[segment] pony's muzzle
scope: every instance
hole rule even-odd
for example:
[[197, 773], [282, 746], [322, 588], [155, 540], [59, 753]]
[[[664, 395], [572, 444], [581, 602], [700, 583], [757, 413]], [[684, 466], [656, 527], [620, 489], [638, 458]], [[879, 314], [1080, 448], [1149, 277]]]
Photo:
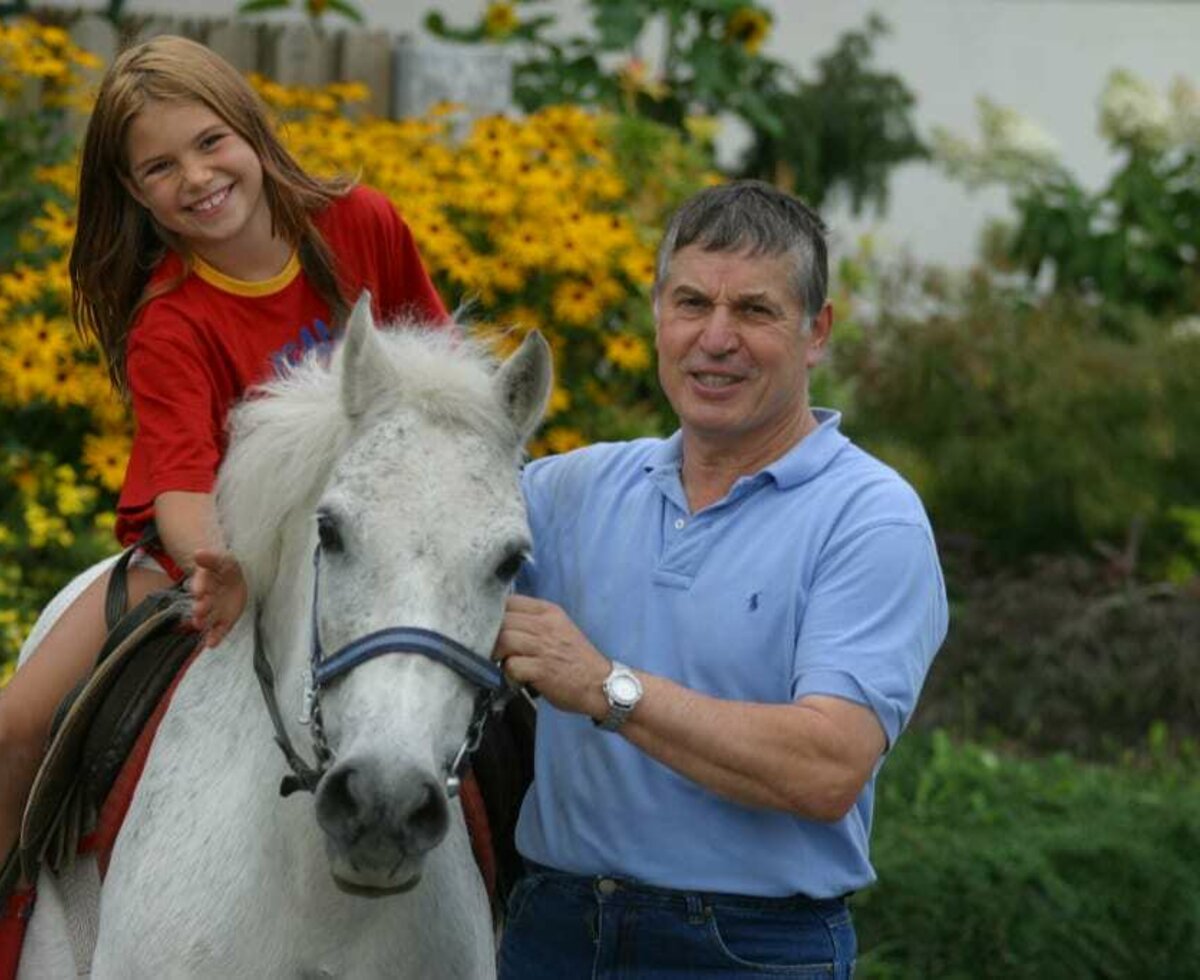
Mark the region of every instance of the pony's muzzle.
[[349, 757], [336, 763], [323, 777], [316, 791], [316, 815], [335, 855], [357, 870], [375, 877], [381, 874], [389, 876], [402, 865], [427, 853], [442, 841], [449, 827], [449, 808], [443, 786], [432, 773], [415, 766], [385, 767], [373, 759]]

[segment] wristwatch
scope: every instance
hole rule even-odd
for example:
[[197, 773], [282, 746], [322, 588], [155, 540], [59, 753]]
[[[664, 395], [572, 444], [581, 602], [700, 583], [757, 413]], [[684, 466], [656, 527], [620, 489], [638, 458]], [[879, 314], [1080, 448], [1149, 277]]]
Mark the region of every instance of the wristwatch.
[[621, 726], [643, 695], [643, 687], [641, 682], [628, 666], [613, 660], [611, 670], [603, 684], [603, 690], [610, 708], [604, 719], [594, 722], [598, 727], [606, 731], [615, 731]]

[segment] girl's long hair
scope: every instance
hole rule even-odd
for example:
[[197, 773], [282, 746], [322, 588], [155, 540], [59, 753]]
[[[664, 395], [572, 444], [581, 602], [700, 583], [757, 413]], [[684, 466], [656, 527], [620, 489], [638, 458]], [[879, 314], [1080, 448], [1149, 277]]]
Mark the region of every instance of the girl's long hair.
[[132, 181], [126, 143], [130, 123], [150, 100], [201, 102], [251, 145], [262, 163], [264, 192], [271, 216], [273, 234], [295, 245], [305, 275], [329, 306], [334, 324], [343, 322], [350, 308], [331, 252], [313, 222], [313, 215], [347, 192], [353, 182], [344, 179], [324, 180], [308, 175], [282, 145], [273, 128], [266, 106], [239, 72], [207, 47], [181, 37], [160, 36], [123, 52], [107, 69], [85, 135], [80, 168], [77, 230], [69, 262], [75, 325], [84, 338], [95, 338], [104, 353], [110, 378], [118, 391], [127, 395], [125, 356], [129, 331], [139, 309], [154, 297], [175, 288], [181, 280], [165, 283], [150, 293], [146, 288], [150, 275], [167, 248], [179, 253], [187, 271], [191, 259], [184, 242], [158, 225], [128, 192], [122, 180]]

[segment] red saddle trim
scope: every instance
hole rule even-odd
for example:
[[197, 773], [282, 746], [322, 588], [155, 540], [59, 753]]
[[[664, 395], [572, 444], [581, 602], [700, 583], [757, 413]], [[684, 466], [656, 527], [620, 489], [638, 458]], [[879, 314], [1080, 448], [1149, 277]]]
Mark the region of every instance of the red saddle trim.
[[36, 890], [30, 887], [16, 890], [9, 896], [0, 919], [0, 980], [15, 980], [19, 964], [24, 937], [32, 913], [36, 898]]

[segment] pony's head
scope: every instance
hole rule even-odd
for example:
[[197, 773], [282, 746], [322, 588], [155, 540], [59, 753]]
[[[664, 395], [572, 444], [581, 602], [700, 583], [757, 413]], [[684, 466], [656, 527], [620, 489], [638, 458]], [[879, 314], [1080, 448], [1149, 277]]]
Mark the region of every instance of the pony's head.
[[[263, 623], [287, 715], [310, 667], [380, 630], [439, 636], [461, 654], [467, 649], [485, 665], [499, 628], [506, 593], [531, 544], [517, 474], [523, 446], [540, 419], [550, 387], [550, 354], [544, 340], [535, 333], [498, 369], [461, 338], [413, 331], [376, 332], [366, 303], [359, 301], [330, 365], [308, 362], [238, 409], [220, 491], [223, 519], [264, 615]], [[390, 652], [364, 660], [319, 685], [318, 746], [331, 754], [315, 791], [316, 811], [336, 882], [348, 890], [375, 893], [409, 889], [419, 880], [426, 856], [446, 835], [451, 811], [446, 780], [471, 724], [480, 688], [465, 675], [421, 653]], [[289, 649], [275, 649], [275, 638], [287, 636]], [[301, 752], [311, 739], [297, 736]]]

